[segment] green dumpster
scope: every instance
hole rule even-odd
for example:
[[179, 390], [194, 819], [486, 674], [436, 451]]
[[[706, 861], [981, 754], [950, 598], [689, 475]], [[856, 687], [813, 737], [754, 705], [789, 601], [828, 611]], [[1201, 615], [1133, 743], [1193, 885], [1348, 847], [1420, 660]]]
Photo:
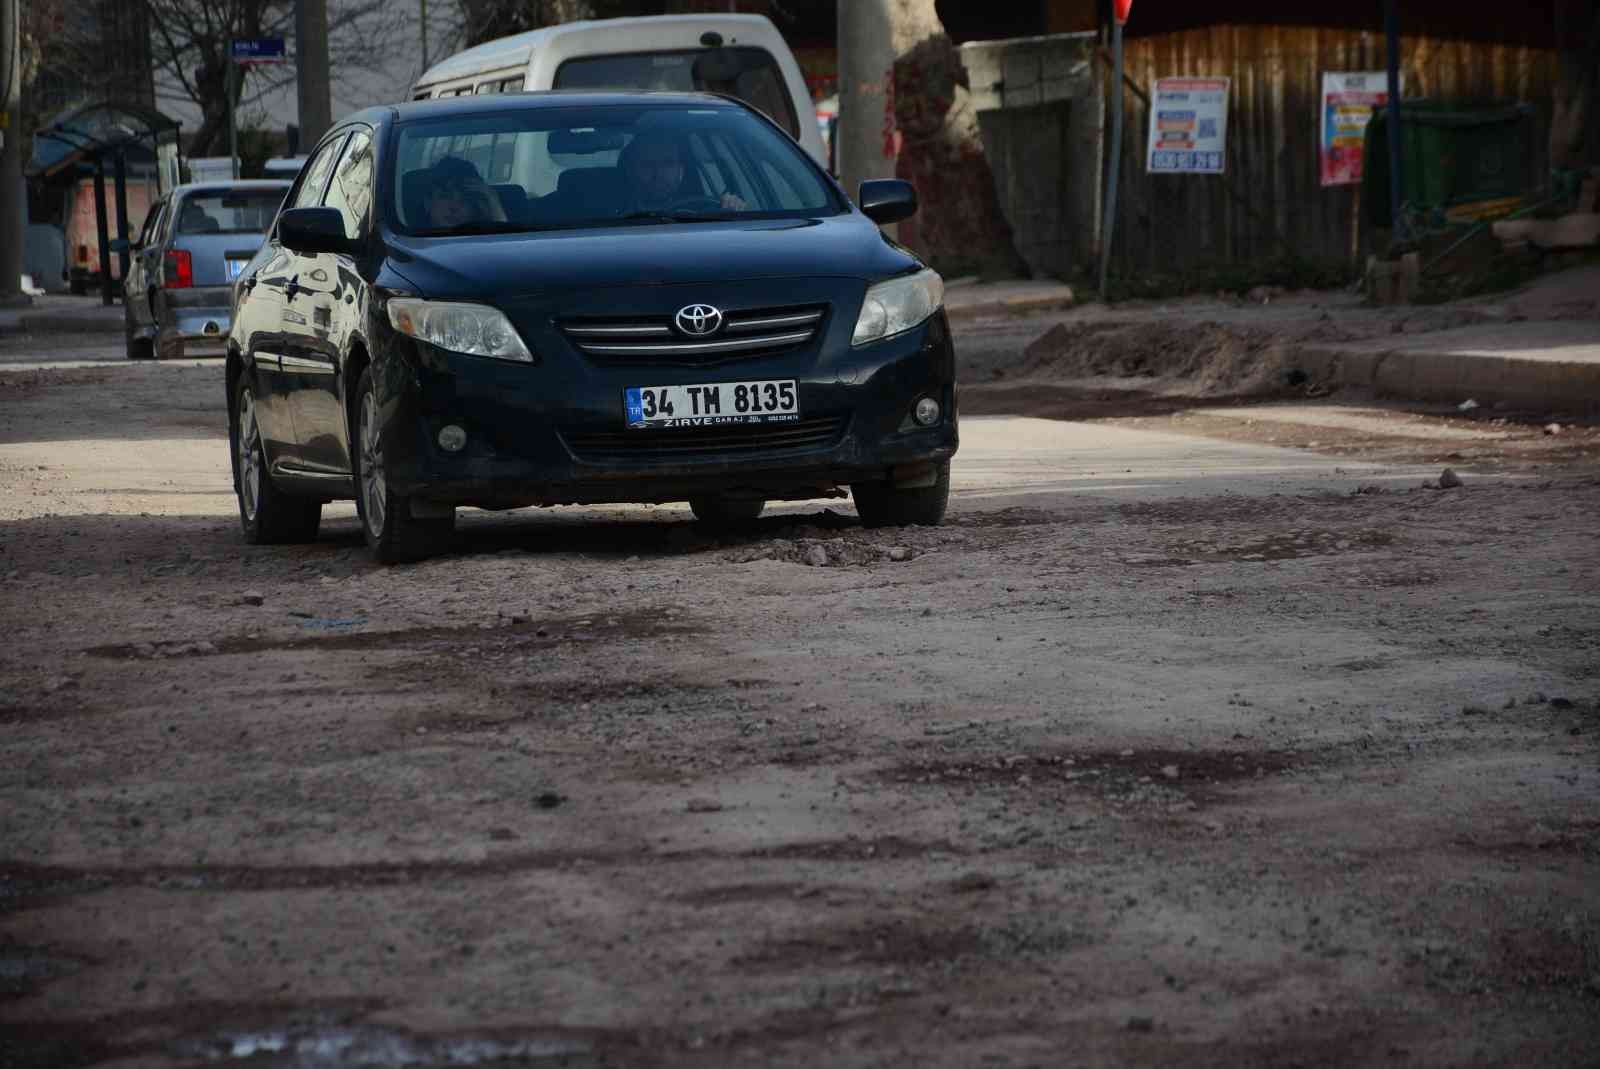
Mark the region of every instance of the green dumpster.
[[[1523, 104], [1490, 104], [1418, 100], [1401, 103], [1402, 202], [1410, 209], [1437, 218], [1458, 206], [1521, 197], [1537, 185], [1534, 165], [1535, 127], [1533, 108]], [[1388, 108], [1375, 113], [1365, 132], [1362, 197], [1370, 224], [1379, 227], [1391, 227], [1389, 177]]]

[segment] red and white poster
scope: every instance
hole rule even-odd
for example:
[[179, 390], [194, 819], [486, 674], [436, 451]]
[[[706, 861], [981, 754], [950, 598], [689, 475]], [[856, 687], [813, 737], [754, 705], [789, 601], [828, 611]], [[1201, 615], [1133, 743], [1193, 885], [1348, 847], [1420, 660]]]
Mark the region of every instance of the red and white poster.
[[1375, 110], [1386, 106], [1388, 101], [1386, 72], [1324, 72], [1321, 107], [1320, 174], [1323, 187], [1360, 183], [1363, 171], [1363, 150], [1365, 130]]

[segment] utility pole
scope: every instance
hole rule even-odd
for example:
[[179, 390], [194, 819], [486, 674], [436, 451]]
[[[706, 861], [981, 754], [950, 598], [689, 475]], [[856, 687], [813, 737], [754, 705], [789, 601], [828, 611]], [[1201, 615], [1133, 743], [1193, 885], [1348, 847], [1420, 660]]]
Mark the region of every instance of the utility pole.
[[332, 125], [329, 60], [327, 37], [327, 0], [295, 0], [296, 64], [299, 124], [302, 142], [309, 148], [314, 146]]
[[4, 140], [0, 147], [0, 306], [31, 303], [21, 288], [25, 226], [25, 190], [22, 177], [22, 150], [20, 103], [21, 76], [20, 67], [20, 23], [19, 0], [0, 0], [0, 139]]
[[839, 109], [837, 163], [840, 182], [853, 201], [858, 195], [859, 185], [863, 180], [894, 177], [896, 158], [893, 143], [894, 130], [892, 90], [895, 55], [893, 0], [850, 0], [837, 4]]
[[228, 112], [229, 152], [232, 178], [237, 181], [240, 177], [240, 165], [237, 140], [237, 110], [243, 74], [239, 64], [232, 55], [232, 44], [230, 40], [226, 86]]

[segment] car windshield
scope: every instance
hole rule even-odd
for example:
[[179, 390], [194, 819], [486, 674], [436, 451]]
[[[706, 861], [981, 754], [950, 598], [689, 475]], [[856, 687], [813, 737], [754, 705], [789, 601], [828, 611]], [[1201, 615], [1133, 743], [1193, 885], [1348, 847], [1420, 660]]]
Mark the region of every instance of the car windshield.
[[184, 199], [178, 213], [176, 231], [181, 234], [218, 233], [263, 233], [271, 226], [287, 188], [243, 191], [210, 191], [193, 194]]
[[415, 120], [400, 126], [388, 217], [401, 232], [436, 235], [620, 225], [652, 225], [726, 218], [798, 218], [837, 214], [845, 208], [839, 197], [795, 143], [762, 119], [739, 107], [714, 103], [707, 106], [617, 105], [594, 107], [541, 107]]

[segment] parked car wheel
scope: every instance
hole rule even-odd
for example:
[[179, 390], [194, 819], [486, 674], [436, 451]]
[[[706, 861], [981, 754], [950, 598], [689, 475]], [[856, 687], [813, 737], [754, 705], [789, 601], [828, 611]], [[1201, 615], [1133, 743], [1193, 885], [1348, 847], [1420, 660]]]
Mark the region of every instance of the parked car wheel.
[[285, 494], [275, 484], [268, 469], [255, 412], [255, 394], [253, 384], [246, 379], [238, 385], [230, 426], [234, 480], [242, 527], [246, 540], [252, 544], [297, 543], [315, 541], [320, 524], [322, 501]]
[[366, 541], [378, 562], [386, 564], [413, 562], [438, 554], [448, 548], [454, 529], [454, 510], [445, 516], [425, 519], [413, 515], [411, 498], [390, 491], [386, 478], [378, 406], [370, 368], [363, 371], [356, 394], [356, 447], [353, 451], [356, 502]]
[[717, 497], [694, 498], [690, 500], [690, 507], [697, 520], [710, 527], [732, 527], [753, 522], [763, 513], [765, 502], [759, 499]]
[[918, 525], [937, 526], [943, 521], [948, 502], [950, 481], [949, 463], [939, 465], [934, 485], [917, 488], [896, 488], [887, 483], [862, 483], [852, 485], [851, 491], [858, 514], [864, 526], [875, 527]]
[[140, 338], [135, 335], [135, 328], [127, 302], [125, 297], [124, 302], [125, 336], [126, 357], [131, 360], [153, 359], [155, 355], [153, 340], [146, 338]]

